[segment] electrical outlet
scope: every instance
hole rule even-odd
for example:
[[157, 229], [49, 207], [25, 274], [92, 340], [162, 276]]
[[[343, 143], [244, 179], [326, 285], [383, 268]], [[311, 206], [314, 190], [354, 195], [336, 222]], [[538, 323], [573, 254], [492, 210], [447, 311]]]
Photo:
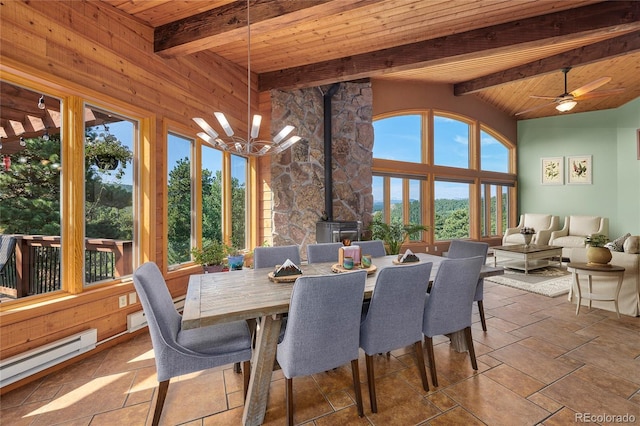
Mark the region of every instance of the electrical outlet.
[[434, 251], [437, 252], [438, 251], [438, 247], [436, 246], [434, 246]]
[[135, 304], [137, 301], [137, 294], [134, 292], [133, 292], [128, 295], [128, 300], [130, 305], [133, 304]]
[[121, 295], [123, 296], [119, 296], [119, 308], [123, 308], [127, 306], [127, 296], [125, 295]]

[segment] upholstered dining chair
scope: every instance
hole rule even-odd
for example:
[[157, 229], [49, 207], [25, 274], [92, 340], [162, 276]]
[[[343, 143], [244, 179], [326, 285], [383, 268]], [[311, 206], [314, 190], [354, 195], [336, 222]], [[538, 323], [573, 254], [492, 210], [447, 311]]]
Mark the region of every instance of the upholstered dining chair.
[[336, 243], [326, 243], [308, 244], [306, 249], [307, 253], [307, 262], [310, 263], [337, 262], [339, 257], [339, 248], [344, 246], [340, 241]]
[[474, 294], [476, 289], [481, 267], [485, 261], [481, 255], [476, 257], [444, 260], [440, 265], [431, 289], [426, 298], [423, 321], [423, 332], [427, 349], [433, 386], [438, 386], [432, 336], [448, 334], [464, 330], [465, 338], [469, 352], [473, 369], [477, 371], [477, 365], [471, 331], [471, 317]]
[[367, 376], [372, 412], [377, 413], [377, 406], [373, 357], [376, 353], [384, 353], [413, 344], [416, 350], [417, 362], [424, 390], [429, 390], [422, 344], [422, 329], [425, 299], [432, 267], [432, 263], [419, 263], [410, 265], [401, 265], [385, 267], [378, 272], [375, 288], [364, 319], [360, 326], [360, 346], [365, 352]]
[[159, 387], [153, 416], [152, 425], [158, 425], [171, 378], [203, 370], [237, 362], [243, 362], [243, 381], [245, 398], [247, 392], [250, 374], [251, 344], [251, 335], [246, 321], [240, 321], [186, 330], [181, 330], [181, 317], [174, 307], [173, 301], [161, 272], [155, 263], [147, 262], [136, 269], [133, 275], [133, 281], [148, 322], [155, 358]]
[[[486, 260], [489, 245], [487, 243], [462, 240], [452, 240], [447, 253], [447, 257], [452, 259], [482, 256]], [[483, 294], [484, 280], [479, 278], [474, 297], [474, 299], [477, 303], [480, 318], [483, 331], [487, 331], [483, 302]]]
[[254, 250], [254, 268], [257, 269], [271, 267], [283, 264], [288, 259], [292, 261], [295, 264], [299, 266], [301, 262], [299, 247], [296, 245], [286, 245], [288, 246], [256, 247]]
[[361, 247], [361, 254], [369, 254], [374, 258], [378, 257], [382, 257], [386, 256], [386, 251], [384, 246], [384, 242], [381, 240], [373, 240], [369, 241], [353, 241], [351, 245], [357, 245]]
[[358, 365], [361, 310], [367, 273], [363, 270], [332, 275], [314, 276], [302, 276], [297, 279], [292, 290], [288, 319], [282, 340], [278, 345], [276, 357], [286, 379], [286, 408], [288, 425], [293, 425], [293, 377], [306, 376], [330, 370], [351, 362], [352, 375], [359, 417], [363, 416], [362, 398], [360, 385]]

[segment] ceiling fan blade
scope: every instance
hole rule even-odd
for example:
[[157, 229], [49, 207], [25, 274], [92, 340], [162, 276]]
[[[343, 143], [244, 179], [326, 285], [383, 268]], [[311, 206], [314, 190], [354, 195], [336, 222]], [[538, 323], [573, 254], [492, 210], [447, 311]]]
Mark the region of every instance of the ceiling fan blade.
[[591, 82], [569, 93], [575, 97], [580, 97], [589, 92], [596, 89], [601, 86], [611, 81], [611, 77], [602, 77]]
[[625, 89], [609, 89], [611, 90], [607, 90], [595, 92], [591, 92], [583, 95], [578, 98], [575, 99], [577, 100], [582, 100], [600, 97], [603, 97], [618, 94], [624, 93]]
[[531, 112], [538, 110], [551, 105], [555, 104], [557, 102], [552, 102], [548, 103], [541, 105], [522, 111], [518, 112], [514, 114], [516, 116]]
[[559, 97], [555, 96], [544, 96], [530, 95], [530, 98], [541, 99], [555, 100]]

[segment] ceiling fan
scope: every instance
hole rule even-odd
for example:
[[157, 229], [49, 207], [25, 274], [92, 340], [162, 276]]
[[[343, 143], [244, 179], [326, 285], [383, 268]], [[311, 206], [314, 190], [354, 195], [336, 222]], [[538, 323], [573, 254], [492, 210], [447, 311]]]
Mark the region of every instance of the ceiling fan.
[[603, 91], [593, 92], [592, 91], [605, 84], [611, 81], [611, 77], [602, 77], [591, 82], [576, 89], [571, 92], [567, 92], [567, 73], [572, 69], [572, 67], [561, 68], [564, 75], [564, 86], [565, 90], [563, 94], [558, 96], [541, 96], [531, 95], [530, 98], [553, 100], [551, 102], [516, 113], [516, 116], [537, 110], [557, 103], [556, 109], [561, 112], [568, 112], [577, 105], [577, 101], [587, 99], [606, 96], [614, 94], [622, 93], [625, 89], [612, 89]]

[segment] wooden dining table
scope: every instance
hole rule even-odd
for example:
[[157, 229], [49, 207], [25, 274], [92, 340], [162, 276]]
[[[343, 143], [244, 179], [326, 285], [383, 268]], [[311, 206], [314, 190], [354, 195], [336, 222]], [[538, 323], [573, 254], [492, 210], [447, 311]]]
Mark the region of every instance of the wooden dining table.
[[[244, 406], [243, 425], [258, 425], [263, 423], [283, 314], [288, 312], [290, 299], [294, 283], [277, 283], [270, 280], [268, 274], [273, 268], [261, 269], [244, 269], [226, 273], [198, 274], [190, 277], [182, 319], [182, 329], [190, 329], [239, 320], [260, 319], [255, 346], [251, 362], [252, 368], [248, 391]], [[365, 290], [364, 299], [370, 298], [375, 286], [377, 271], [384, 267], [393, 265], [398, 256], [391, 255], [372, 259], [376, 270], [368, 275]], [[327, 275], [336, 273], [332, 263], [300, 264], [303, 275]], [[446, 258], [422, 253], [416, 253], [421, 262], [433, 262], [430, 281], [435, 278], [439, 265]], [[484, 266], [481, 271], [481, 277], [504, 274], [504, 268]]]

